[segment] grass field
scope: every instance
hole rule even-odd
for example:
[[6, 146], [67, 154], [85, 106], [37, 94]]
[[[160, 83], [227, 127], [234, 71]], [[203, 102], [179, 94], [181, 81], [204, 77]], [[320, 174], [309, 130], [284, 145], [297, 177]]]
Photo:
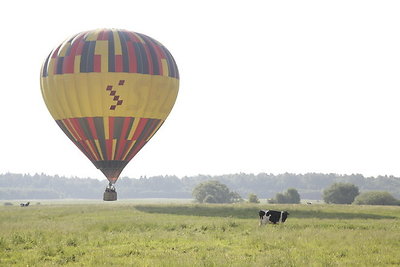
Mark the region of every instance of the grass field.
[[[125, 201], [112, 203], [93, 202], [80, 204], [56, 203], [45, 203], [24, 208], [16, 206], [0, 206], [0, 266], [174, 266], [400, 266], [400, 207], [327, 205], [252, 205], [248, 204], [232, 205], [204, 205], [175, 203], [165, 204], [148, 204]], [[259, 208], [266, 208], [289, 211], [290, 215], [285, 225], [258, 226], [258, 212]]]

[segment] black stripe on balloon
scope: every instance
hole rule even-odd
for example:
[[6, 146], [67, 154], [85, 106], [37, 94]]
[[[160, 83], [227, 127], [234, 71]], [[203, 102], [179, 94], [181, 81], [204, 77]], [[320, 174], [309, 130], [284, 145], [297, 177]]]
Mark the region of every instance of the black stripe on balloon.
[[124, 117], [114, 117], [114, 124], [113, 139], [119, 139], [121, 134], [122, 128], [123, 127]]
[[68, 43], [69, 45], [66, 51], [65, 56], [70, 56], [72, 48], [72, 43], [74, 39], [79, 35], [77, 34], [75, 35], [68, 40]]
[[176, 77], [176, 70], [174, 64], [174, 60], [173, 62], [172, 57], [168, 50], [164, 47], [161, 47], [165, 55], [167, 61], [169, 73], [168, 77]]
[[137, 43], [133, 43], [134, 47], [134, 52], [136, 56], [137, 66], [137, 73], [144, 73], [143, 66], [143, 58], [142, 60], [143, 55], [140, 50], [139, 44]]
[[129, 123], [125, 136], [123, 138], [127, 140], [128, 140], [129, 134], [133, 126], [133, 125], [135, 118], [130, 118]]
[[88, 51], [87, 62], [86, 67], [87, 65], [87, 72], [93, 72], [94, 70], [94, 59], [95, 51], [96, 41], [88, 41], [89, 45]]
[[158, 120], [157, 119], [157, 123], [155, 125], [154, 129], [156, 129], [157, 129], [154, 133], [152, 132], [155, 130], [151, 131], [150, 135], [151, 133], [153, 137], [158, 131], [161, 127], [163, 125], [164, 121]]
[[63, 72], [62, 73], [63, 67], [64, 57], [58, 57], [57, 59], [57, 63], [56, 74], [62, 74]]
[[80, 64], [80, 71], [81, 73], [85, 73], [88, 72], [88, 65], [87, 67], [89, 52], [88, 54], [89, 48], [90, 43], [85, 41], [83, 46], [81, 55]]
[[143, 44], [141, 42], [139, 43], [135, 43], [135, 45], [138, 49], [138, 54], [140, 54], [141, 61], [142, 67], [142, 71], [141, 73], [145, 74], [149, 74], [149, 65], [145, 49]]
[[114, 32], [110, 31], [107, 33], [109, 34], [108, 41], [108, 71], [111, 72], [115, 72], [115, 46], [113, 33]]
[[106, 144], [105, 141], [105, 135], [104, 130], [105, 132], [104, 126], [104, 122], [102, 117], [95, 117], [93, 118], [96, 131], [97, 137], [98, 138], [102, 154], [104, 158], [107, 158]]
[[149, 38], [146, 35], [147, 39], [148, 46], [150, 53], [153, 66], [153, 74], [156, 75], [160, 75], [159, 59], [157, 55], [157, 53], [154, 47], [155, 45], [153, 41]]
[[127, 37], [125, 32], [118, 31], [120, 32], [118, 32], [120, 39], [122, 53], [123, 67], [123, 72], [129, 72], [129, 56], [127, 46]]
[[84, 132], [86, 139], [92, 140], [94, 139], [91, 133], [90, 128], [88, 122], [86, 118], [78, 118], [78, 122], [81, 128]]

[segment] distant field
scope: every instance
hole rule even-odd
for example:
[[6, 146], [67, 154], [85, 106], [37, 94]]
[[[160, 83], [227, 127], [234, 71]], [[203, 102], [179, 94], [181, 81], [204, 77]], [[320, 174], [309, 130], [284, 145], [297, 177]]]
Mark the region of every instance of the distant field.
[[[34, 200], [30, 200], [30, 205], [43, 205], [66, 204], [77, 204], [81, 205], [86, 204], [96, 204], [109, 205], [132, 204], [144, 204], [142, 203], [149, 204], [187, 204], [195, 202], [193, 199], [171, 198], [138, 198], [136, 199], [119, 199], [115, 202], [105, 202], [101, 199], [52, 199]], [[29, 200], [0, 200], [0, 206], [4, 205], [5, 203], [9, 203], [19, 206], [20, 203], [25, 203]]]
[[[56, 265], [75, 266], [400, 266], [400, 207], [321, 205], [207, 205], [172, 203], [166, 204], [150, 204], [127, 201], [110, 203], [96, 202], [46, 202], [24, 208], [16, 206], [0, 206], [0, 266], [52, 266]], [[268, 208], [289, 211], [290, 215], [286, 225], [270, 225], [258, 227], [257, 213], [260, 208]]]

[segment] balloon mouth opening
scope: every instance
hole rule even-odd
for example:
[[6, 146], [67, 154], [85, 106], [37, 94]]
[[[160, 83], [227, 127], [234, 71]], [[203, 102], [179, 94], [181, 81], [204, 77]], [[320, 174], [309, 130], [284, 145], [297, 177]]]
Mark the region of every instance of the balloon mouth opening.
[[114, 178], [107, 178], [109, 182], [109, 185], [114, 185], [115, 184], [117, 179], [118, 179], [118, 177], [116, 178], [112, 177]]
[[101, 161], [93, 162], [96, 167], [103, 173], [110, 183], [111, 184], [115, 184], [119, 177], [122, 171], [125, 167], [127, 165], [128, 161], [120, 161], [115, 160], [111, 161]]

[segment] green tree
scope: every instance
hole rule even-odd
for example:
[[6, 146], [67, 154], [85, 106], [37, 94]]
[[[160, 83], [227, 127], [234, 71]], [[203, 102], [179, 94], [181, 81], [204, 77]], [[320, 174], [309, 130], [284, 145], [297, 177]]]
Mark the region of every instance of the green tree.
[[241, 201], [242, 199], [238, 193], [234, 192], [230, 192], [229, 188], [224, 184], [217, 181], [207, 181], [202, 183], [201, 183], [194, 188], [192, 194], [197, 201], [201, 203], [231, 203]]
[[353, 203], [353, 204], [362, 205], [400, 205], [400, 200], [397, 199], [392, 196], [389, 192], [383, 191], [368, 191], [370, 192], [366, 192], [362, 193], [356, 197]]
[[334, 183], [323, 191], [323, 198], [326, 203], [343, 204], [350, 204], [354, 201], [355, 197], [359, 195], [359, 191], [358, 187], [353, 184], [347, 183]]
[[215, 198], [211, 195], [207, 195], [204, 199], [203, 202], [206, 203], [216, 203], [216, 202]]
[[275, 197], [275, 202], [278, 203], [285, 203], [296, 204], [300, 203], [300, 196], [297, 190], [293, 188], [289, 188], [285, 193], [277, 193]]
[[276, 204], [277, 203], [287, 203], [287, 201], [285, 195], [282, 193], [277, 193], [275, 197]]
[[248, 202], [251, 203], [260, 203], [260, 202], [256, 194], [250, 193], [252, 194], [249, 194], [248, 198]]
[[244, 201], [242, 197], [241, 197], [239, 193], [231, 191], [230, 194], [230, 203], [244, 202], [242, 201]]
[[293, 188], [289, 188], [285, 194], [288, 201], [287, 203], [297, 204], [300, 203], [300, 195], [297, 190]]

